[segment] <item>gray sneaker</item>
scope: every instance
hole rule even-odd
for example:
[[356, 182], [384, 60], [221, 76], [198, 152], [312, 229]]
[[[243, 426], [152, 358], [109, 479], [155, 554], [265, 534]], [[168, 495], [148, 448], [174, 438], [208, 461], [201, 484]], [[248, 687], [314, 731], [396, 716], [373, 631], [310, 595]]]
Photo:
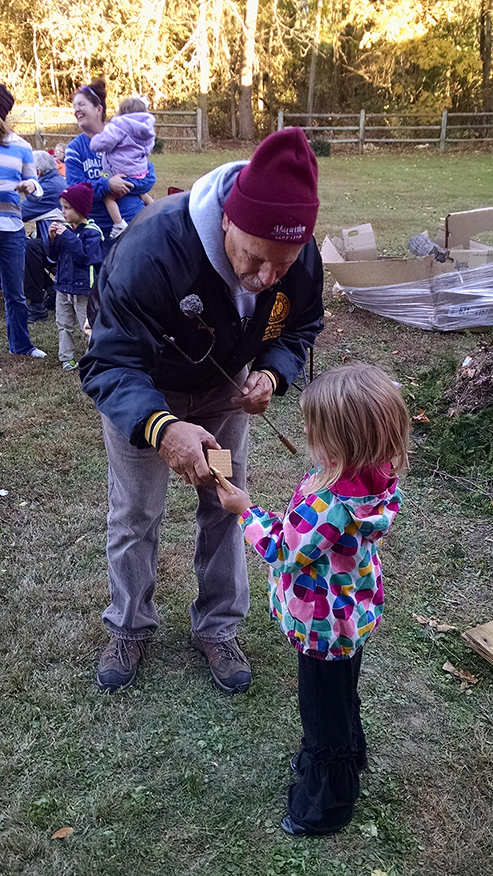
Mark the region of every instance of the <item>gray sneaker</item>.
[[206, 656], [214, 682], [223, 693], [230, 695], [246, 691], [251, 683], [251, 670], [247, 659], [239, 647], [235, 638], [224, 642], [212, 642], [199, 638], [197, 634], [192, 632], [192, 644]]
[[144, 657], [147, 645], [147, 641], [137, 641], [119, 638], [113, 635], [103, 652], [98, 666], [96, 678], [97, 684], [100, 690], [112, 693], [118, 690], [124, 690], [131, 686], [136, 677], [140, 660]]

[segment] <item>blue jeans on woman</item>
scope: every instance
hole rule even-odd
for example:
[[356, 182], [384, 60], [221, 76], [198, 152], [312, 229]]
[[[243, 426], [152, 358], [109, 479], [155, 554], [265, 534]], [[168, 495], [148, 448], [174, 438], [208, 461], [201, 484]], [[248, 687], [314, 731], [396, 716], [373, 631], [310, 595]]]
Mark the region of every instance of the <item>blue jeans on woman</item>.
[[0, 283], [5, 304], [7, 335], [10, 353], [27, 354], [34, 348], [30, 339], [27, 321], [28, 312], [24, 291], [24, 281], [26, 236], [23, 228], [17, 231], [0, 231]]

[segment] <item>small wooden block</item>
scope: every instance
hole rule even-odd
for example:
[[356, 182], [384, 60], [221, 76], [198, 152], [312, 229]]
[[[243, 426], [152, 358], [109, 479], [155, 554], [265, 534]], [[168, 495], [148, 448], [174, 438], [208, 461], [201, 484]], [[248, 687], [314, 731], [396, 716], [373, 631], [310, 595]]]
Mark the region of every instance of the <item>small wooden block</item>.
[[484, 659], [493, 664], [493, 621], [465, 631], [462, 636], [475, 651], [481, 655]]
[[209, 449], [207, 452], [208, 465], [216, 469], [225, 477], [232, 477], [233, 472], [232, 469], [231, 454], [229, 449], [223, 449], [219, 450]]

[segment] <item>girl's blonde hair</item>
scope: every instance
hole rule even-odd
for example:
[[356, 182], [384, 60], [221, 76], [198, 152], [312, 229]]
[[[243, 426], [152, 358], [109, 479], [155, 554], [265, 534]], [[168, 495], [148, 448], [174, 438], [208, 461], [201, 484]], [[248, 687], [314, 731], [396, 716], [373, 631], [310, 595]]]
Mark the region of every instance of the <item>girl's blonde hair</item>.
[[361, 363], [356, 363], [327, 370], [307, 386], [301, 396], [301, 406], [304, 414], [309, 448], [315, 464], [320, 466], [312, 485], [316, 489], [332, 486], [346, 472], [356, 475], [365, 467], [376, 468], [391, 476], [401, 474], [407, 467], [407, 456], [410, 428], [409, 414], [399, 391], [386, 374], [378, 367]]

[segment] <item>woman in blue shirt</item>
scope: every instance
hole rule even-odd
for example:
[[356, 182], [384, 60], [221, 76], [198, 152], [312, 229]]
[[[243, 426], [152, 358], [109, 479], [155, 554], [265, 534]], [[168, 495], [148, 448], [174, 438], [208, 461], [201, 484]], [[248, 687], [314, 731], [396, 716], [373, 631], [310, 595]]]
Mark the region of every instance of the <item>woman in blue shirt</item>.
[[45, 358], [46, 354], [31, 343], [27, 321], [28, 313], [24, 290], [24, 273], [26, 237], [21, 216], [20, 193], [42, 197], [43, 191], [37, 180], [31, 145], [12, 131], [5, 121], [14, 104], [14, 98], [3, 84], [0, 84], [0, 284], [4, 298], [7, 335], [10, 353], [30, 356], [34, 358]]
[[149, 173], [141, 180], [135, 180], [131, 183], [120, 174], [109, 177], [103, 173], [100, 155], [90, 150], [90, 139], [103, 130], [106, 116], [106, 87], [103, 79], [95, 79], [88, 85], [81, 86], [75, 94], [73, 100], [74, 112], [78, 125], [82, 132], [68, 144], [65, 155], [66, 171], [66, 183], [68, 187], [83, 182], [90, 182], [94, 189], [94, 204], [90, 217], [101, 229], [104, 235], [103, 255], [106, 255], [115, 240], [109, 240], [113, 222], [103, 202], [104, 197], [111, 192], [118, 196], [118, 205], [122, 217], [127, 223], [145, 206], [139, 195], [148, 192], [156, 182], [154, 166], [149, 161]]

